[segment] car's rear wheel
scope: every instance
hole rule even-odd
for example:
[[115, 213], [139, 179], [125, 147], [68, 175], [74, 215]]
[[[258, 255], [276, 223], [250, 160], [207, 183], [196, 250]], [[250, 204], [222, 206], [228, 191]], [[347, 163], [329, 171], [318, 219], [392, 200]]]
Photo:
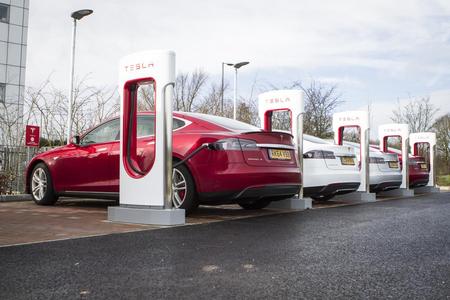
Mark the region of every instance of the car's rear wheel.
[[39, 205], [53, 205], [58, 199], [54, 191], [52, 179], [49, 171], [47, 167], [44, 163], [39, 163], [34, 167], [30, 177], [30, 188], [32, 197], [35, 203]]
[[262, 209], [268, 206], [271, 202], [269, 199], [260, 199], [262, 200], [258, 200], [251, 202], [247, 202], [239, 203], [239, 205], [243, 208], [247, 210], [253, 210]]
[[335, 196], [332, 194], [328, 195], [324, 195], [316, 196], [311, 196], [312, 199], [316, 201], [327, 201], [333, 198]]
[[197, 208], [199, 204], [195, 197], [195, 185], [192, 176], [186, 166], [182, 165], [173, 168], [172, 178], [173, 200], [173, 206], [176, 208], [180, 208], [185, 209], [186, 213], [187, 214], [191, 212]]

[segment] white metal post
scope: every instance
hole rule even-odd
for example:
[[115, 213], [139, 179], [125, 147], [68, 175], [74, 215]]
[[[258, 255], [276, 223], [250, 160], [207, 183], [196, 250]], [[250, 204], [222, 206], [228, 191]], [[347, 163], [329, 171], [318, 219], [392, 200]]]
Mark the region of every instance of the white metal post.
[[71, 62], [70, 83], [70, 95], [68, 108], [67, 125], [67, 144], [70, 144], [70, 140], [72, 132], [72, 114], [73, 96], [74, 74], [75, 53], [76, 33], [76, 27], [77, 23], [75, 17], [73, 20], [72, 43]]
[[298, 161], [300, 169], [301, 176], [303, 176], [302, 181], [302, 185], [299, 192], [299, 198], [303, 200], [303, 194], [304, 186], [303, 181], [304, 183], [304, 178], [303, 157], [303, 129], [304, 131], [303, 124], [303, 118], [304, 112], [301, 112], [297, 117], [297, 132], [296, 137], [295, 135], [297, 145]]
[[221, 86], [221, 113], [223, 117], [224, 107], [224, 102], [223, 104], [224, 98], [224, 64], [226, 63], [222, 62], [222, 69]]
[[236, 120], [237, 116], [237, 106], [236, 108], [237, 102], [237, 78], [238, 70], [235, 66], [234, 86], [234, 99], [233, 104], [234, 102], [233, 115], [233, 119]]

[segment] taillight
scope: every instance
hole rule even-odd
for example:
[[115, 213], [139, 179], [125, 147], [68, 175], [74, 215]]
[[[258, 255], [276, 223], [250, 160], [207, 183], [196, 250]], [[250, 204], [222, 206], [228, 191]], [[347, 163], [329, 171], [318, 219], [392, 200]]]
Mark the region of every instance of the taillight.
[[234, 138], [227, 138], [218, 141], [214, 143], [214, 149], [217, 150], [240, 150], [244, 151], [249, 150], [255, 150], [258, 148], [255, 141], [251, 140], [242, 139]]
[[322, 151], [318, 150], [314, 150], [312, 151], [308, 151], [308, 152], [303, 154], [303, 157], [306, 159], [312, 159], [323, 158], [323, 156]]
[[241, 148], [243, 151], [250, 150], [254, 150], [258, 149], [258, 147], [255, 141], [251, 140], [243, 139], [238, 139], [241, 146]]
[[336, 158], [333, 152], [329, 151], [322, 151], [323, 155], [323, 158], [326, 159], [334, 159]]
[[308, 152], [303, 154], [303, 157], [306, 159], [316, 159], [320, 158], [329, 159], [335, 159], [335, 156], [333, 152], [329, 151], [315, 150], [311, 150], [313, 151], [308, 151]]
[[384, 164], [385, 162], [384, 158], [376, 157], [370, 157], [369, 159], [369, 163], [376, 164]]

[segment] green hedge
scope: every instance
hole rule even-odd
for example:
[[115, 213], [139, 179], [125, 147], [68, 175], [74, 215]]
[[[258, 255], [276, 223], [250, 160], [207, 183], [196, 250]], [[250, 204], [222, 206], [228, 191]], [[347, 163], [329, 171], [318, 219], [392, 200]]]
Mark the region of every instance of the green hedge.
[[440, 175], [442, 176], [437, 176], [437, 184], [440, 186], [450, 186], [450, 175]]

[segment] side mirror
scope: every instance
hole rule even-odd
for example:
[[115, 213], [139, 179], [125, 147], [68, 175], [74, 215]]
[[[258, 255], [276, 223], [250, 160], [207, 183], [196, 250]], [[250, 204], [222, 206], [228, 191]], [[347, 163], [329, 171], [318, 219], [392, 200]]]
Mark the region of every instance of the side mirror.
[[80, 136], [78, 135], [74, 135], [76, 136], [72, 136], [72, 138], [71, 142], [76, 145], [79, 145], [80, 143]]

